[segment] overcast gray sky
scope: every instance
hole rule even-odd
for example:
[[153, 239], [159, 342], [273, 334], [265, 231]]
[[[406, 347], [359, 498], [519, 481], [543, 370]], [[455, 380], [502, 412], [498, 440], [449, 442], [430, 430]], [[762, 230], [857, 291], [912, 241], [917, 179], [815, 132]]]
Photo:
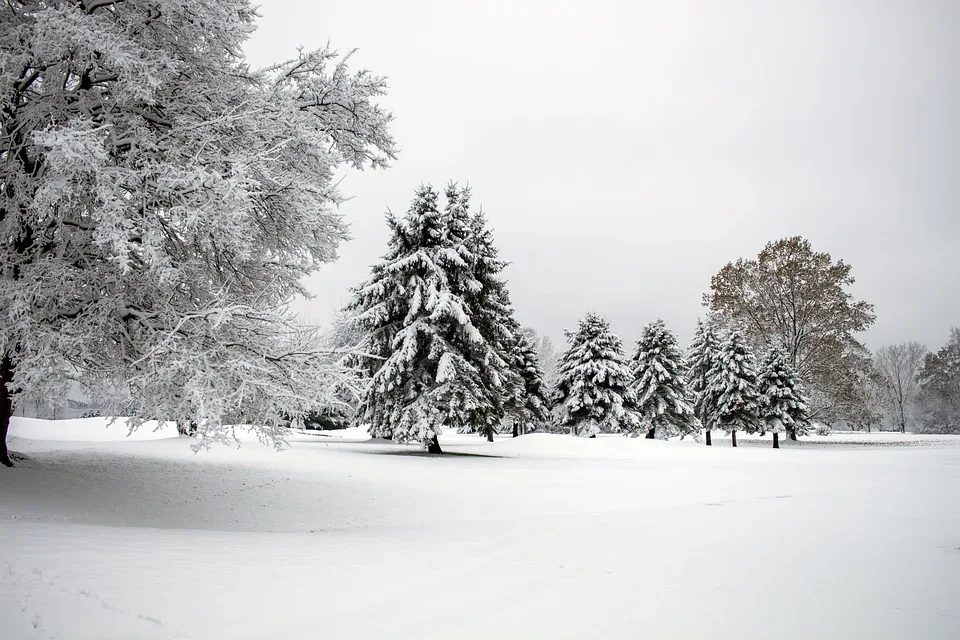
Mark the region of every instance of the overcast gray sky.
[[687, 342], [712, 275], [729, 260], [756, 255], [767, 241], [796, 234], [854, 266], [855, 293], [875, 305], [877, 322], [865, 339], [870, 346], [915, 339], [938, 349], [960, 312], [960, 0], [937, 0], [527, 1], [353, 1], [262, 0], [260, 26], [246, 49], [254, 66], [293, 56], [297, 45], [359, 48], [353, 64], [389, 77], [390, 95], [381, 102], [395, 114], [394, 133], [402, 152], [391, 170], [349, 174], [342, 189], [354, 198], [343, 207], [355, 238], [342, 248], [340, 261], [323, 269], [308, 282], [318, 297], [296, 308], [321, 321], [347, 299], [347, 288], [364, 278], [386, 247], [385, 210], [404, 211], [419, 182], [468, 181], [494, 227], [503, 257], [513, 263], [507, 274], [519, 320], [556, 339], [588, 309], [604, 314], [626, 342], [635, 340], [644, 324], [660, 316]]

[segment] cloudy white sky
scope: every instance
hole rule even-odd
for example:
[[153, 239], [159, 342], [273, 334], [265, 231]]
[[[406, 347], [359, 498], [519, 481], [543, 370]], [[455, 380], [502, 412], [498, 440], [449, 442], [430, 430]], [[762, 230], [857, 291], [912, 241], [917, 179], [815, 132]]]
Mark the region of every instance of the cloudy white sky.
[[605, 314], [624, 339], [633, 342], [646, 322], [662, 316], [684, 341], [689, 339], [711, 276], [729, 260], [755, 255], [767, 241], [796, 234], [854, 266], [855, 293], [875, 305], [878, 321], [865, 338], [869, 346], [915, 339], [937, 349], [946, 339], [949, 327], [960, 322], [960, 6], [957, 0], [529, 1], [352, 1], [262, 0], [260, 27], [246, 47], [251, 63], [258, 66], [294, 55], [296, 45], [358, 48], [353, 64], [389, 77], [390, 95], [381, 102], [395, 114], [394, 133], [402, 152], [390, 170], [349, 174], [342, 187], [353, 199], [343, 206], [355, 238], [342, 248], [340, 261], [316, 274], [308, 284], [317, 297], [297, 308], [322, 322], [347, 299], [347, 288], [362, 279], [386, 247], [385, 210], [404, 211], [419, 182], [468, 181], [496, 230], [519, 319], [556, 339], [588, 309]]

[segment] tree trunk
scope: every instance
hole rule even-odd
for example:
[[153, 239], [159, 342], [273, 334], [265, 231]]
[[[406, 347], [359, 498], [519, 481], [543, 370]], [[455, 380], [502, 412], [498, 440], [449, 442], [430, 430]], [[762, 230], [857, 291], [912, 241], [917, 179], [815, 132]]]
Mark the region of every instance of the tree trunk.
[[427, 443], [427, 453], [434, 454], [442, 454], [443, 452], [440, 446], [437, 435], [435, 433]]
[[787, 432], [789, 439], [793, 441], [797, 441], [797, 437], [795, 428], [789, 428], [788, 427]]
[[779, 443], [779, 435], [776, 431], [773, 434], [773, 448], [777, 449], [780, 448]]
[[492, 428], [488, 428], [486, 431], [486, 438], [488, 442], [494, 442], [494, 432]]
[[520, 435], [519, 430], [519, 426], [517, 422], [514, 422], [513, 427], [512, 433], [512, 437], [516, 438]]
[[711, 430], [706, 430], [706, 446], [712, 446], [711, 435]]
[[736, 432], [736, 430], [735, 430], [731, 432], [732, 444], [733, 447], [737, 447]]
[[648, 439], [655, 439], [656, 432], [656, 428], [652, 428], [647, 431], [645, 438]]
[[6, 442], [10, 420], [12, 416], [12, 398], [9, 390], [8, 385], [12, 380], [13, 374], [13, 366], [11, 360], [5, 352], [0, 360], [0, 463], [5, 466], [12, 467], [13, 463], [9, 455]]
[[764, 437], [766, 432], [762, 430], [759, 434], [760, 437]]

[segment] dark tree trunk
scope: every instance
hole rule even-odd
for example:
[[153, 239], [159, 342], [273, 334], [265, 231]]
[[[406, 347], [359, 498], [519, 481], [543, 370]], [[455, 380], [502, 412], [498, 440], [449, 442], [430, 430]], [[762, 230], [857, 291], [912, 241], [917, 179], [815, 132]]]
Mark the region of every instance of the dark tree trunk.
[[180, 435], [191, 437], [196, 437], [198, 430], [198, 424], [192, 420], [185, 424], [181, 422], [177, 422], [177, 428]]
[[773, 434], [773, 448], [777, 449], [780, 448], [779, 441], [779, 433], [775, 432]]
[[488, 442], [494, 442], [494, 433], [492, 428], [488, 428], [486, 432], [486, 438]]
[[9, 455], [6, 441], [11, 417], [13, 412], [12, 407], [12, 398], [8, 386], [13, 377], [13, 366], [11, 360], [5, 352], [0, 360], [0, 463], [5, 466], [12, 467], [13, 463]]
[[735, 430], [731, 432], [732, 444], [733, 447], [737, 447], [736, 430]]
[[760, 437], [764, 437], [766, 432], [764, 431], [760, 431], [759, 435]]
[[512, 437], [517, 438], [520, 434], [520, 432], [518, 423], [514, 422], [512, 432]]
[[795, 428], [792, 428], [792, 427], [787, 429], [787, 433], [790, 440], [795, 441], [797, 441], [797, 437]]
[[656, 429], [652, 428], [647, 431], [645, 438], [648, 439], [655, 439]]
[[710, 430], [706, 430], [706, 446], [712, 446], [711, 436], [711, 432]]
[[440, 446], [437, 435], [433, 435], [431, 439], [427, 443], [427, 453], [434, 454], [442, 454], [443, 452]]

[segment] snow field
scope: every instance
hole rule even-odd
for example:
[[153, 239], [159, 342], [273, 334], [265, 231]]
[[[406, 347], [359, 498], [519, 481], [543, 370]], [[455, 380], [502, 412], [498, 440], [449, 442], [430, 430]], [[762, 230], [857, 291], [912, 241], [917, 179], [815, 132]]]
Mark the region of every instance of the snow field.
[[[955, 496], [960, 488], [960, 438], [938, 438], [925, 447], [783, 448], [698, 446], [694, 443], [601, 437], [593, 440], [538, 434], [488, 444], [475, 436], [444, 435], [441, 442], [449, 453], [482, 455], [421, 456], [416, 448], [359, 441], [363, 434], [296, 435], [281, 453], [252, 441], [193, 454], [188, 439], [176, 437], [104, 440], [102, 426], [16, 421], [11, 445], [29, 458], [0, 477], [0, 606], [5, 638], [462, 638], [517, 637], [960, 638], [960, 513]], [[69, 434], [71, 443], [41, 438]], [[118, 423], [104, 432], [126, 433]]]

